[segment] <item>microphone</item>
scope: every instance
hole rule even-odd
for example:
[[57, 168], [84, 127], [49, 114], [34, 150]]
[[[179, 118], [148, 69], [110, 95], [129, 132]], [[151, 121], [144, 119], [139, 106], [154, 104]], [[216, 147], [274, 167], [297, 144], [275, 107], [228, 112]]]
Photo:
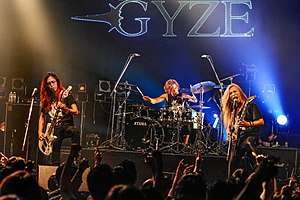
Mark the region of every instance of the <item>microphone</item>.
[[38, 89], [36, 88], [34, 88], [32, 92], [31, 97], [35, 97], [34, 96]]
[[235, 110], [237, 103], [237, 97], [234, 97], [232, 106]]
[[138, 57], [142, 55], [139, 55], [141, 54], [135, 53], [130, 54], [134, 57]]
[[201, 55], [201, 58], [209, 58], [211, 56], [209, 55], [203, 54], [205, 55]]

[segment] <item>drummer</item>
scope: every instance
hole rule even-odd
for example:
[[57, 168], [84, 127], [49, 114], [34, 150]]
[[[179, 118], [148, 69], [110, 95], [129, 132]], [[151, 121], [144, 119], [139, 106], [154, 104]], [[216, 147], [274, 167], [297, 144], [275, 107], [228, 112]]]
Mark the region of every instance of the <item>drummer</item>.
[[195, 95], [192, 95], [192, 96], [185, 93], [179, 93], [180, 87], [178, 83], [175, 79], [170, 79], [165, 82], [164, 89], [165, 93], [164, 93], [159, 96], [155, 98], [152, 98], [148, 96], [143, 96], [143, 99], [146, 101], [152, 103], [150, 104], [155, 104], [159, 103], [163, 101], [166, 101], [167, 105], [167, 107], [179, 106], [184, 104], [185, 101], [189, 101], [195, 103], [197, 102], [197, 99]]
[[[164, 91], [166, 92], [157, 97], [153, 98], [152, 98], [148, 96], [143, 96], [143, 99], [146, 101], [151, 103], [152, 104], [156, 104], [164, 101], [167, 103], [167, 107], [169, 108], [173, 108], [184, 107], [184, 103], [187, 101], [195, 103], [197, 103], [197, 99], [195, 95], [193, 94], [192, 96], [185, 93], [180, 93], [180, 87], [178, 83], [175, 79], [170, 79], [166, 81], [164, 85]], [[184, 143], [187, 144], [189, 136], [187, 135], [184, 140]]]

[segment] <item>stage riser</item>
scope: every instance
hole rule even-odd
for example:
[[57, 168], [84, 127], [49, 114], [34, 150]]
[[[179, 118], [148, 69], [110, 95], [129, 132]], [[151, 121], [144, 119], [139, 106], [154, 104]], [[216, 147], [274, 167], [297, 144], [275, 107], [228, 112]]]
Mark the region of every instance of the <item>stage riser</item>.
[[[116, 166], [122, 161], [126, 159], [130, 160], [135, 162], [138, 173], [138, 177], [137, 184], [139, 185], [143, 183], [146, 179], [151, 177], [151, 172], [150, 168], [146, 165], [144, 161], [144, 157], [143, 153], [137, 152], [122, 151], [106, 150], [102, 150], [103, 154], [103, 163], [106, 163], [112, 166]], [[279, 169], [279, 173], [277, 177], [283, 180], [287, 178], [287, 175], [290, 175], [293, 169], [297, 167], [297, 149], [289, 148], [258, 148], [259, 152], [265, 155], [270, 155], [281, 158], [280, 159], [286, 166]], [[204, 174], [206, 180], [211, 183], [217, 180], [225, 180], [227, 172], [227, 163], [225, 157], [219, 156], [204, 156], [202, 167]], [[176, 170], [179, 160], [184, 159], [187, 163], [194, 164], [194, 156], [171, 154], [163, 154], [163, 170], [166, 175], [173, 176]], [[39, 181], [43, 187], [47, 187], [47, 181], [50, 176], [54, 171], [56, 167], [50, 166], [42, 166], [42, 167], [39, 173]], [[90, 149], [83, 149], [81, 153], [83, 157], [87, 158], [90, 162], [90, 166], [93, 162], [93, 156], [94, 150]], [[85, 181], [88, 171], [85, 171], [83, 178], [83, 185], [81, 186], [81, 190], [86, 191], [87, 189]], [[62, 160], [66, 160], [69, 153], [68, 149], [61, 152], [61, 156]]]
[[263, 154], [266, 155], [270, 155], [280, 159], [280, 163], [284, 164], [284, 166], [280, 168], [279, 167], [279, 172], [277, 177], [281, 179], [287, 179], [294, 171], [294, 174], [296, 174], [298, 170], [297, 168], [298, 164], [298, 150], [295, 148], [277, 148], [263, 147], [259, 147], [258, 150], [258, 152]]
[[[144, 161], [144, 157], [143, 153], [123, 151], [112, 151], [104, 150], [103, 162], [108, 164], [112, 166], [116, 166], [122, 161], [126, 159], [130, 160], [135, 162], [138, 173], [138, 178], [137, 183], [140, 184], [145, 180], [151, 176], [151, 172], [150, 168], [146, 165]], [[204, 156], [202, 167], [205, 175], [205, 179], [209, 182], [219, 179], [224, 181], [226, 177], [227, 167], [225, 157], [219, 156]], [[173, 175], [180, 160], [183, 159], [190, 164], [194, 164], [194, 156], [190, 156], [170, 154], [163, 154], [163, 172], [169, 175]], [[93, 150], [84, 149], [81, 154], [90, 161], [90, 164], [93, 163]], [[62, 159], [66, 161], [68, 154], [66, 151], [61, 154]]]

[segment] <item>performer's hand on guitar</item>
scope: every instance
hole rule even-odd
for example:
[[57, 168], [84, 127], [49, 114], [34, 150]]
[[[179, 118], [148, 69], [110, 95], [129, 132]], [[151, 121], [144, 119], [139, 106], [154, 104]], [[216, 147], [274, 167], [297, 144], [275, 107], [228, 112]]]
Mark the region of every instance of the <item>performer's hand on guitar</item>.
[[242, 120], [244, 121], [239, 122], [239, 126], [248, 127], [252, 126], [250, 125], [252, 124], [248, 121]]
[[65, 105], [67, 104], [65, 104], [60, 101], [57, 103], [57, 108], [62, 110], [66, 112], [68, 111], [68, 107]]
[[42, 132], [40, 132], [38, 133], [39, 139], [40, 141], [44, 140], [45, 136], [43, 135], [46, 135]]
[[237, 141], [237, 135], [236, 135], [231, 132], [228, 133], [228, 139], [227, 137], [228, 141], [230, 139], [232, 139], [230, 140], [234, 142]]

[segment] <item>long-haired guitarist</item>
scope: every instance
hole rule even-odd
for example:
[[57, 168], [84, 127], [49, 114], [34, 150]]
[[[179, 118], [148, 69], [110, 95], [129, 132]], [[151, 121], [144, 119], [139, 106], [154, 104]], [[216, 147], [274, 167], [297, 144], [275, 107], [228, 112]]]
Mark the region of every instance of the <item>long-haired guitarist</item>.
[[222, 97], [222, 107], [224, 124], [226, 131], [228, 135], [230, 146], [228, 154], [229, 163], [228, 166], [228, 175], [231, 176], [235, 169], [239, 168], [243, 168], [246, 172], [250, 172], [254, 168], [255, 159], [253, 156], [253, 152], [256, 153], [255, 142], [260, 131], [260, 127], [264, 125], [264, 120], [257, 106], [253, 101], [255, 97], [247, 97], [239, 85], [232, 83], [227, 88], [224, 93]]
[[[40, 89], [40, 100], [41, 110], [39, 118], [38, 130], [39, 138], [39, 145], [46, 141], [45, 143], [50, 145], [46, 148], [45, 152], [47, 153], [43, 152], [43, 148], [39, 146], [40, 149], [45, 155], [50, 154], [51, 158], [52, 164], [59, 164], [60, 160], [60, 150], [63, 139], [68, 138], [72, 138], [72, 143], [76, 144], [80, 144], [80, 134], [78, 129], [74, 127], [73, 115], [78, 115], [79, 113], [78, 108], [74, 99], [69, 90], [64, 88], [60, 80], [56, 74], [52, 73], [48, 73], [41, 82]], [[53, 141], [49, 143], [49, 134], [53, 134]], [[50, 152], [46, 149], [50, 149]]]

